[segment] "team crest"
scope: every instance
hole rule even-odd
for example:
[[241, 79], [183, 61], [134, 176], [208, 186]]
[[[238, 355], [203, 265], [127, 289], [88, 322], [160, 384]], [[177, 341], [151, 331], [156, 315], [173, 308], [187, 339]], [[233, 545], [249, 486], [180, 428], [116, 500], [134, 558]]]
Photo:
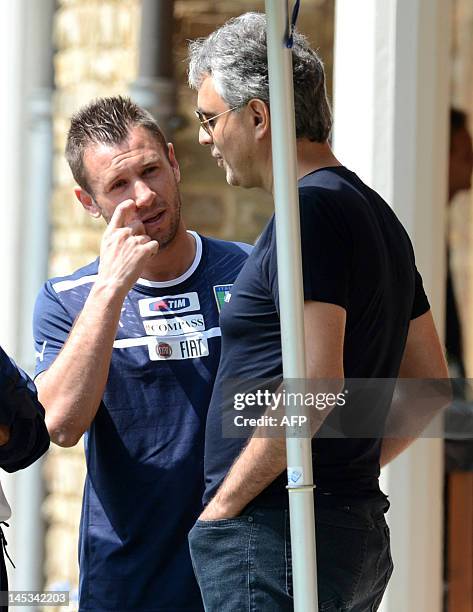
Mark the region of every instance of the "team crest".
[[218, 285], [213, 287], [216, 301], [219, 313], [221, 312], [221, 308], [225, 303], [230, 301], [232, 284], [227, 285]]

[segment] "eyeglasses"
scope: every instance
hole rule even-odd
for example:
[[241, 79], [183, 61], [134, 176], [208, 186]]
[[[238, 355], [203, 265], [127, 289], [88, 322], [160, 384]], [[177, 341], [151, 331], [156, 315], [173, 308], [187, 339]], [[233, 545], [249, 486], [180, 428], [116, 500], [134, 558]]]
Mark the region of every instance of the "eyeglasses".
[[194, 111], [196, 116], [200, 122], [200, 126], [212, 137], [212, 131], [215, 126], [215, 120], [220, 117], [224, 115], [241, 107], [241, 105], [236, 105], [238, 106], [233, 107], [222, 112], [209, 118], [205, 118], [205, 115], [201, 111], [197, 110]]

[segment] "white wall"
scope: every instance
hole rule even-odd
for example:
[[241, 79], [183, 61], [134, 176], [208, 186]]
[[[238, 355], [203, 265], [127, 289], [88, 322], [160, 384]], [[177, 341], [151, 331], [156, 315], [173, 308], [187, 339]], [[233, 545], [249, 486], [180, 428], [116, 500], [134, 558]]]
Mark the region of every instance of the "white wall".
[[[11, 355], [15, 357], [18, 349], [18, 332], [20, 323], [18, 315], [18, 303], [20, 296], [20, 286], [18, 280], [20, 273], [19, 259], [21, 255], [21, 232], [25, 222], [22, 216], [22, 183], [27, 179], [22, 174], [21, 156], [22, 140], [23, 96], [22, 97], [24, 49], [23, 31], [24, 5], [23, 0], [0, 0], [0, 85], [0, 108], [2, 143], [0, 150], [0, 183], [2, 190], [0, 205], [1, 232], [0, 249], [0, 259], [2, 266], [2, 276], [0, 304], [0, 345]], [[15, 475], [1, 471], [1, 483], [11, 507], [15, 509]], [[10, 521], [11, 528], [6, 531], [10, 554], [15, 554], [16, 537]], [[11, 576], [11, 566], [7, 571]]]
[[[335, 153], [340, 160], [355, 171], [386, 198], [403, 222], [414, 244], [417, 261], [439, 330], [443, 333], [444, 303], [444, 233], [446, 198], [448, 102], [449, 96], [449, 0], [337, 0], [334, 76]], [[442, 597], [442, 506], [443, 469], [441, 440], [420, 440], [383, 473], [382, 482], [392, 504], [388, 517], [391, 529], [393, 558], [396, 568], [382, 608], [387, 612], [440, 612]]]

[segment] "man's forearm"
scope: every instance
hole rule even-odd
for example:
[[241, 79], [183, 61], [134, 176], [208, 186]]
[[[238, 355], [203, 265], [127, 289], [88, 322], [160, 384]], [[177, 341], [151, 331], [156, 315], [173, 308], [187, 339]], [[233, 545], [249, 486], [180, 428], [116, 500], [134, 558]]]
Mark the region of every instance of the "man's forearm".
[[393, 460], [405, 450], [414, 442], [416, 438], [412, 437], [413, 438], [384, 438], [382, 442], [380, 460], [380, 466], [383, 467], [385, 466]]
[[[286, 469], [287, 463], [285, 438], [263, 438], [253, 437], [233, 465], [217, 493], [201, 516], [202, 520], [214, 520], [220, 518], [229, 518], [235, 516], [281, 474]], [[400, 454], [413, 442], [416, 438], [385, 438], [382, 443], [380, 463], [382, 468]]]
[[119, 292], [111, 285], [97, 281], [90, 293], [65, 345], [50, 368], [38, 378], [37, 382], [39, 398], [46, 411], [46, 421], [52, 440], [62, 446], [73, 446], [89, 427], [98, 409], [105, 387], [108, 375], [113, 345], [124, 299], [123, 292]]
[[286, 443], [285, 438], [264, 438], [252, 437], [247, 445], [233, 465], [217, 493], [202, 514], [201, 519], [210, 520], [233, 517], [239, 514], [243, 509], [247, 505], [285, 470], [287, 465], [286, 454]]
[[[231, 468], [217, 493], [201, 515], [202, 520], [213, 520], [232, 517], [238, 515], [244, 507], [275, 480], [287, 468], [286, 438], [260, 437], [254, 435]], [[317, 342], [313, 341], [306, 342], [306, 379], [312, 381], [311, 391], [337, 391], [343, 387], [344, 376], [343, 363], [343, 342], [346, 314], [344, 309], [335, 305], [309, 301], [304, 303], [304, 321], [307, 339], [317, 338]], [[312, 410], [311, 414], [309, 435], [315, 435], [330, 411], [323, 411]], [[265, 433], [263, 428], [259, 433]]]
[[10, 427], [6, 425], [0, 425], [0, 446], [7, 444], [10, 438]]

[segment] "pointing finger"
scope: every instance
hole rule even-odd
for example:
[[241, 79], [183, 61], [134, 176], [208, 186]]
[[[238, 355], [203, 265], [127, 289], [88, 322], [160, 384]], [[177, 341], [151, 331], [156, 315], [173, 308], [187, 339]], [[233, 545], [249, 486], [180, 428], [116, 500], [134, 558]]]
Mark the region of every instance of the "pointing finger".
[[159, 249], [159, 243], [155, 240], [151, 240], [145, 245], [145, 249], [150, 256], [156, 255]]
[[122, 228], [126, 226], [131, 222], [136, 219], [136, 205], [133, 199], [128, 199], [118, 204], [112, 216], [109, 224], [109, 228], [113, 230], [113, 229]]
[[130, 221], [127, 225], [131, 230], [132, 234], [136, 236], [141, 235], [146, 235], [146, 233], [144, 225], [142, 221], [137, 219]]

